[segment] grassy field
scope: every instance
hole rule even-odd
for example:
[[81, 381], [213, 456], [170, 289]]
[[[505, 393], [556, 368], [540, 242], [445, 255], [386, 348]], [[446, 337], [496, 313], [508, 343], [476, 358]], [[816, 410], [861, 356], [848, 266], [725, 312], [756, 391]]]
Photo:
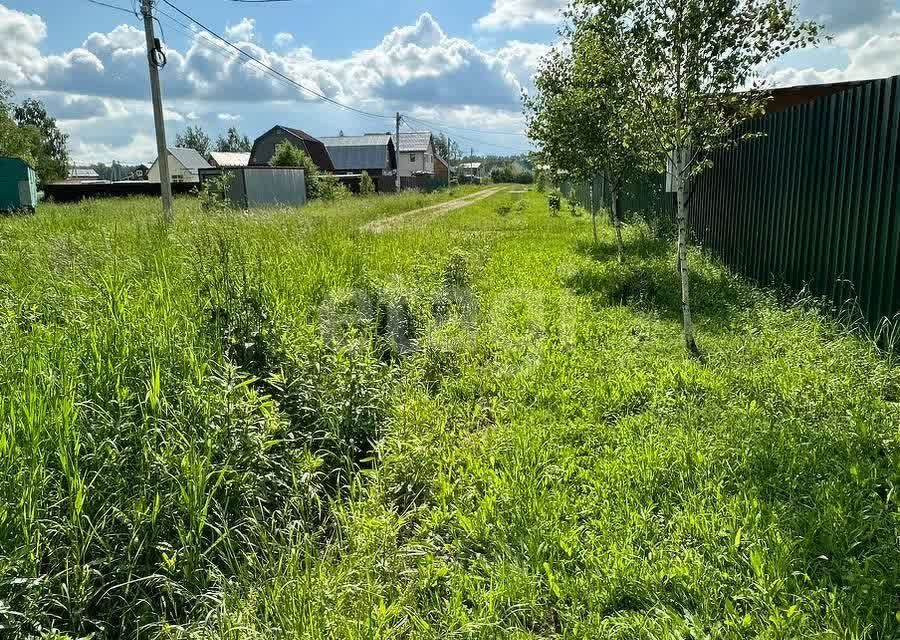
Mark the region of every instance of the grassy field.
[[628, 228], [626, 264], [617, 264], [612, 229], [605, 225], [595, 246], [587, 216], [549, 217], [544, 195], [506, 192], [420, 224], [410, 219], [378, 235], [360, 230], [369, 222], [449, 199], [449, 194], [362, 199], [258, 215], [204, 214], [180, 200], [178, 225], [167, 231], [157, 226], [149, 199], [44, 207], [35, 218], [0, 221], [0, 637], [221, 639], [322, 638], [888, 638], [900, 635], [900, 514], [898, 510], [900, 375], [892, 359], [801, 306], [784, 307], [698, 255], [694, 291], [703, 362], [687, 357], [681, 342], [674, 254], [637, 225]]

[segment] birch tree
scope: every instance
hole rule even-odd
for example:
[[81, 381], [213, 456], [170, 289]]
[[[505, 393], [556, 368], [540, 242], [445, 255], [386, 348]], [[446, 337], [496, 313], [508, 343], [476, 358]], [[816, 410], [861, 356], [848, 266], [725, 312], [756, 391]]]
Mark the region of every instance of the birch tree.
[[[536, 95], [525, 100], [529, 137], [540, 145], [542, 158], [555, 170], [577, 180], [592, 180], [595, 175], [602, 175], [609, 190], [611, 213], [615, 228], [619, 261], [624, 260], [624, 247], [622, 237], [623, 212], [621, 206], [623, 192], [635, 175], [642, 170], [644, 162], [641, 154], [644, 148], [639, 142], [640, 134], [623, 135], [623, 128], [630, 123], [623, 113], [624, 95], [619, 93], [619, 85], [611, 81], [617, 76], [606, 76], [618, 63], [613, 59], [598, 65], [597, 57], [608, 53], [591, 45], [594, 34], [570, 27], [563, 28], [561, 34], [568, 46], [564, 49], [552, 49], [542, 60], [535, 78]], [[597, 239], [596, 215], [592, 182], [592, 214], [595, 243]]]
[[816, 23], [798, 20], [796, 7], [785, 0], [575, 0], [571, 9], [573, 27], [593, 49], [599, 75], [616, 84], [618, 93], [624, 98], [624, 108], [619, 111], [630, 124], [622, 129], [626, 136], [640, 131], [640, 144], [652, 156], [659, 171], [668, 165], [677, 199], [677, 262], [681, 285], [682, 310], [685, 344], [692, 353], [698, 353], [691, 311], [688, 254], [687, 204], [691, 180], [711, 165], [710, 152], [738, 142], [733, 133], [735, 125], [764, 113], [767, 96], [762, 75], [771, 63], [788, 52], [816, 44], [821, 30]]

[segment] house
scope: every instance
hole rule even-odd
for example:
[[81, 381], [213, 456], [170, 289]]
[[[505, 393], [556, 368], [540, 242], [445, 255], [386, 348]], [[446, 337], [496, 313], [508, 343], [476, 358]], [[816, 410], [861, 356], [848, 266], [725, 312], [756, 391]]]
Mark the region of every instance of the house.
[[124, 179], [124, 181], [147, 181], [149, 176], [149, 169], [151, 168], [144, 164], [142, 164], [135, 167]]
[[224, 168], [240, 168], [249, 166], [251, 157], [249, 152], [244, 153], [232, 152], [211, 152], [209, 160], [211, 165], [215, 168], [223, 169]]
[[306, 152], [321, 171], [330, 173], [334, 171], [334, 166], [325, 146], [320, 140], [300, 130], [277, 125], [257, 138], [251, 151], [250, 166], [268, 166], [274, 158], [276, 147], [283, 142], [288, 142]]
[[100, 181], [101, 179], [98, 173], [93, 169], [89, 167], [82, 167], [72, 166], [69, 170], [66, 182], [74, 183], [87, 182], [93, 182]]
[[388, 134], [366, 134], [361, 136], [349, 136], [327, 137], [321, 138], [334, 166], [334, 170], [337, 174], [350, 175], [366, 172], [374, 179], [394, 172], [397, 166], [397, 155], [392, 137]]
[[482, 175], [482, 163], [477, 162], [461, 163], [457, 168], [457, 172], [460, 182], [469, 183], [481, 183], [483, 178]]
[[[212, 168], [209, 164], [195, 149], [173, 147], [168, 149], [168, 167], [172, 183], [200, 183], [199, 170]], [[157, 159], [150, 168], [148, 172], [148, 182], [160, 183], [160, 173]]]
[[401, 132], [399, 146], [398, 144], [399, 168], [401, 177], [409, 177], [423, 174], [434, 175], [435, 171], [434, 161], [436, 154], [433, 138], [431, 132]]

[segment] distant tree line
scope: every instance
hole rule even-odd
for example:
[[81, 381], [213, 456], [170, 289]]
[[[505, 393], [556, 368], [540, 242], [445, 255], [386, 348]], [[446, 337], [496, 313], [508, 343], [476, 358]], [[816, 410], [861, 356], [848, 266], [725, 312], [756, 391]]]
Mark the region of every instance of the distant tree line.
[[190, 126], [176, 136], [175, 147], [190, 148], [195, 150], [206, 159], [213, 152], [232, 152], [237, 153], [242, 152], [247, 153], [252, 150], [252, 143], [247, 135], [242, 135], [236, 127], [230, 127], [224, 135], [220, 135], [214, 143], [209, 135], [199, 126]]
[[19, 104], [14, 104], [14, 91], [4, 82], [0, 80], [0, 155], [22, 158], [34, 168], [42, 184], [62, 179], [67, 176], [69, 159], [68, 150], [68, 136], [60, 130], [55, 119], [50, 116], [41, 101], [30, 98]]
[[514, 163], [509, 163], [504, 165], [494, 167], [489, 174], [492, 182], [498, 183], [530, 184], [534, 182], [534, 171]]

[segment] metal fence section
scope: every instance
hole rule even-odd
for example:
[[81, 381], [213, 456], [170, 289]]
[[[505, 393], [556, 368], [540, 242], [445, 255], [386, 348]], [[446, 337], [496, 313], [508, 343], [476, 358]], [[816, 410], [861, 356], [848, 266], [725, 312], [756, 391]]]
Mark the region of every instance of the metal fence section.
[[[900, 288], [897, 283], [900, 243], [900, 76], [866, 83], [846, 91], [742, 124], [734, 135], [762, 134], [712, 155], [713, 167], [696, 178], [688, 203], [688, 219], [694, 242], [716, 255], [733, 270], [763, 284], [783, 284], [831, 299], [837, 307], [855, 299], [873, 329], [883, 317], [893, 318], [900, 309]], [[622, 196], [626, 210], [639, 211], [647, 217], [671, 219], [674, 212], [674, 195], [664, 191], [664, 175], [640, 181]]]
[[223, 174], [230, 175], [227, 197], [236, 206], [249, 209], [254, 208], [288, 206], [303, 206], [307, 203], [306, 193], [305, 170], [298, 168], [281, 168], [261, 166], [218, 169], [200, 169], [201, 186]]
[[807, 288], [813, 294], [831, 298], [836, 306], [855, 298], [871, 326], [897, 313], [900, 303], [896, 278], [900, 245], [900, 171], [898, 137], [900, 122], [900, 76], [874, 82], [741, 125], [735, 135], [760, 134], [764, 136], [742, 142], [734, 149], [715, 154], [712, 167], [697, 180], [687, 213], [695, 241], [717, 255], [732, 269], [763, 283], [784, 283], [795, 289]]

